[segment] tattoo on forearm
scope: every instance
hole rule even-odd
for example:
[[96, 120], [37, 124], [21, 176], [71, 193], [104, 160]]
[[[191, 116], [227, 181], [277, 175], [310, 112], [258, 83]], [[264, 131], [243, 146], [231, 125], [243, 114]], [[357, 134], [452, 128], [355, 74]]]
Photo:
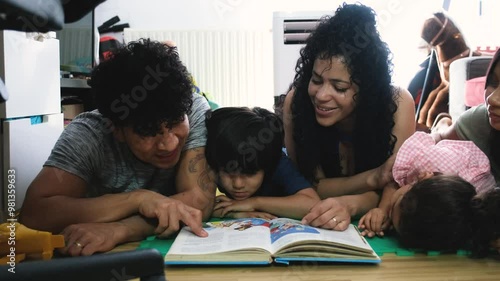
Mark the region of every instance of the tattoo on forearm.
[[215, 177], [211, 169], [205, 159], [205, 156], [202, 149], [202, 151], [195, 150], [198, 152], [194, 157], [189, 160], [188, 165], [188, 172], [193, 174], [194, 173], [199, 173], [197, 181], [198, 184], [205, 193], [215, 194], [216, 186], [215, 181]]
[[200, 174], [198, 180], [198, 185], [203, 189], [201, 190], [205, 191], [215, 192], [216, 185], [215, 184], [215, 179], [209, 166], [206, 164], [204, 169]]
[[200, 161], [204, 160], [204, 156], [205, 157], [203, 153], [199, 153], [193, 158], [189, 160], [188, 169], [189, 172], [191, 173], [195, 173], [197, 172], [197, 168], [196, 167]]

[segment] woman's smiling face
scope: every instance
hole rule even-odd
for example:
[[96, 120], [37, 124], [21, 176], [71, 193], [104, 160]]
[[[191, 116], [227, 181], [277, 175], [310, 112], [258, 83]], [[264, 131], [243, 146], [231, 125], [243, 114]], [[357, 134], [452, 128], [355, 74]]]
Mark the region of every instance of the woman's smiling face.
[[308, 87], [308, 92], [315, 111], [316, 119], [319, 124], [325, 127], [331, 126], [344, 120], [351, 116], [355, 107], [354, 95], [358, 92], [358, 86], [351, 82], [351, 76], [346, 66], [341, 57], [333, 57], [329, 59], [316, 59], [314, 63], [312, 75]]

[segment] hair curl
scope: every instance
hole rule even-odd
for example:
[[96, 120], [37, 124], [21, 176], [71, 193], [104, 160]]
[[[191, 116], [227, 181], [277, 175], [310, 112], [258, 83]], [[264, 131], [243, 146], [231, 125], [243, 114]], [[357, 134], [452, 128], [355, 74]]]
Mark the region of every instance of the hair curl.
[[177, 49], [158, 42], [147, 39], [140, 39], [121, 48], [114, 50], [110, 58], [102, 62], [93, 69], [90, 82], [99, 112], [105, 117], [111, 120], [114, 126], [121, 127], [131, 126], [136, 133], [143, 136], [153, 136], [160, 132], [162, 126], [171, 126], [183, 120], [191, 111], [193, 86], [190, 74], [180, 60]]
[[394, 115], [397, 109], [396, 100], [398, 96], [391, 84], [392, 64], [390, 51], [386, 43], [382, 41], [376, 27], [375, 12], [369, 7], [359, 4], [344, 4], [340, 6], [332, 17], [327, 17], [322, 18], [317, 28], [306, 41], [305, 47], [301, 49], [299, 59], [296, 65], [296, 74], [292, 85], [295, 89], [292, 105], [293, 120], [294, 126], [293, 137], [296, 144], [297, 163], [301, 172], [310, 180], [315, 181], [314, 175], [317, 168], [321, 166], [327, 177], [341, 176], [339, 156], [336, 147], [339, 142], [339, 134], [335, 126], [326, 128], [319, 125], [316, 120], [313, 106], [308, 93], [308, 84], [311, 78], [315, 59], [328, 59], [334, 57], [342, 58], [351, 76], [351, 81], [359, 85], [359, 90], [354, 96], [356, 104], [354, 111], [355, 119], [353, 138], [355, 172], [359, 173], [381, 165], [392, 153], [397, 138], [391, 133], [395, 124]]

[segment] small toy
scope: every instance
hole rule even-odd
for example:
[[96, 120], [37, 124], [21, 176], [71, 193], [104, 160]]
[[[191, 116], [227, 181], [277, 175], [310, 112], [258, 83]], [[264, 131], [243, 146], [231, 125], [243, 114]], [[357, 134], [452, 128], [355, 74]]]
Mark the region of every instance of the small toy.
[[27, 227], [17, 222], [8, 222], [6, 223], [0, 224], [0, 264], [5, 264], [9, 262], [13, 262], [17, 263], [23, 260], [28, 256], [45, 260], [52, 259], [54, 248], [61, 248], [65, 246], [64, 235], [53, 235], [49, 232], [34, 230]]

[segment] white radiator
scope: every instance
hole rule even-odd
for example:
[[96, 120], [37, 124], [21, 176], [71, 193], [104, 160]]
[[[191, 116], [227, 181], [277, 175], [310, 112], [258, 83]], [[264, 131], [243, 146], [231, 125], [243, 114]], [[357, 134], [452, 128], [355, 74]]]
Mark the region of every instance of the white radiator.
[[75, 61], [83, 59], [86, 60], [91, 61], [92, 49], [91, 51], [92, 43], [92, 30], [88, 28], [67, 28], [57, 32], [57, 37], [60, 41], [60, 63], [63, 65], [75, 64]]
[[273, 101], [273, 76], [272, 33], [268, 30], [249, 30], [245, 31], [235, 30], [148, 30], [124, 29], [124, 41], [128, 42], [143, 38], [147, 38], [160, 41], [171, 40], [176, 43], [181, 59], [195, 79], [201, 91], [209, 93], [220, 106], [246, 106], [250, 107], [257, 106], [272, 109]]

